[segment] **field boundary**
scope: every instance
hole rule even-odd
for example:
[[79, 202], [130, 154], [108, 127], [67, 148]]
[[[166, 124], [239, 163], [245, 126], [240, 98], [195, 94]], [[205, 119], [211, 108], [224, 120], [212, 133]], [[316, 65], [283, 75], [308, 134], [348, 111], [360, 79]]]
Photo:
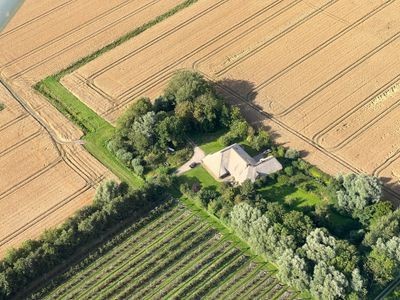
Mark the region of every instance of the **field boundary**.
[[137, 176], [119, 161], [115, 157], [107, 148], [106, 144], [113, 134], [114, 130], [113, 126], [98, 115], [95, 112], [76, 97], [60, 83], [61, 78], [116, 47], [127, 41], [198, 1], [199, 0], [186, 0], [165, 13], [127, 33], [113, 42], [84, 57], [59, 72], [40, 81], [32, 87], [40, 93], [58, 110], [84, 132], [84, 146], [86, 150], [118, 177], [128, 183], [133, 187], [140, 187], [143, 183], [143, 179]]

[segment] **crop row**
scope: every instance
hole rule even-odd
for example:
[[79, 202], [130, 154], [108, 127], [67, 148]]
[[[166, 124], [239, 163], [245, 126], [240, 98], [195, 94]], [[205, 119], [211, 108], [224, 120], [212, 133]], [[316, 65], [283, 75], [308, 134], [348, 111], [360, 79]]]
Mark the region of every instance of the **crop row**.
[[192, 291], [199, 285], [211, 276], [212, 276], [214, 272], [217, 272], [232, 260], [236, 258], [240, 254], [240, 250], [236, 248], [231, 248], [228, 252], [219, 258], [207, 267], [205, 268], [198, 274], [192, 278], [191, 278], [177, 291], [171, 295], [171, 299], [181, 299], [191, 291]]
[[174, 290], [182, 285], [193, 276], [197, 273], [201, 271], [204, 267], [212, 263], [213, 260], [217, 257], [224, 254], [224, 252], [232, 246], [229, 242], [225, 242], [218, 245], [218, 247], [204, 256], [199, 260], [197, 260], [195, 264], [193, 264], [183, 272], [177, 276], [165, 286], [156, 292], [152, 297], [157, 299], [166, 298], [166, 296]]
[[237, 288], [252, 277], [258, 269], [257, 265], [251, 262], [251, 263], [240, 271], [235, 274], [228, 280], [223, 284], [214, 290], [213, 294], [212, 292], [209, 297], [213, 299], [220, 299], [224, 298], [225, 294], [229, 291], [229, 292], [234, 290]]
[[82, 290], [78, 293], [72, 295], [71, 299], [75, 299], [79, 296], [80, 297], [90, 298], [88, 294], [94, 295], [106, 287], [109, 286], [118, 281], [122, 274], [128, 270], [135, 268], [140, 264], [145, 262], [155, 256], [154, 253], [168, 245], [173, 245], [173, 241], [183, 233], [194, 225], [199, 223], [196, 218], [191, 217], [185, 220], [176, 227], [172, 228], [172, 230], [167, 232], [158, 240], [147, 247], [143, 248], [140, 246], [141, 252], [132, 254], [118, 260], [117, 264], [111, 266], [107, 268], [103, 268], [95, 277], [91, 277], [89, 282], [85, 283]]
[[221, 237], [220, 234], [214, 234], [213, 236], [203, 243], [196, 248], [189, 252], [180, 260], [172, 267], [168, 269], [159, 277], [154, 279], [146, 285], [142, 286], [140, 292], [134, 295], [134, 299], [143, 299], [146, 297], [151, 296], [152, 293], [158, 289], [159, 289], [169, 282], [173, 277], [178, 275], [180, 271], [182, 271], [192, 263], [203, 254], [211, 248], [216, 245]]
[[264, 279], [269, 275], [264, 271], [259, 271], [247, 281], [243, 284], [237, 289], [226, 297], [228, 299], [239, 299], [237, 298], [243, 299], [243, 298], [246, 294], [248, 292], [253, 289], [259, 284], [264, 281]]
[[135, 259], [137, 263], [134, 268], [124, 269], [114, 275], [119, 280], [113, 280], [111, 284], [106, 286], [102, 289], [100, 298], [110, 299], [115, 293], [120, 292], [129, 287], [130, 283], [136, 282], [141, 277], [151, 270], [164, 260], [171, 256], [184, 250], [186, 246], [192, 242], [193, 235], [200, 231], [200, 236], [207, 230], [203, 224], [198, 223], [194, 223], [189, 227], [184, 227], [175, 233], [171, 240], [169, 237], [167, 241], [162, 241], [162, 247], [159, 247], [160, 243], [156, 247], [147, 249], [144, 255]]
[[[274, 287], [278, 284], [277, 283], [272, 277], [269, 277], [259, 283], [258, 285], [254, 286], [250, 292], [246, 294], [244, 298], [242, 299], [254, 299], [268, 292]], [[276, 295], [271, 295], [274, 296]]]
[[210, 278], [190, 295], [186, 298], [189, 299], [194, 300], [203, 298], [206, 294], [216, 286], [218, 286], [225, 279], [232, 274], [237, 272], [244, 264], [248, 262], [249, 258], [242, 255], [219, 272], [215, 274]]
[[[123, 252], [126, 256], [131, 253], [123, 250], [131, 250], [140, 249], [140, 246], [144, 246], [145, 241], [150, 241], [153, 236], [148, 234], [156, 234], [155, 229], [160, 228], [169, 227], [173, 225], [173, 223], [180, 221], [186, 214], [179, 206], [163, 214], [154, 220], [149, 219], [151, 222], [147, 224], [143, 224], [143, 222], [139, 222], [134, 224], [120, 234], [124, 236], [132, 232], [134, 233], [132, 236], [124, 240], [108, 251], [105, 251], [99, 254], [99, 258], [95, 260], [90, 264], [86, 265], [82, 270], [74, 273], [70, 280], [51, 293], [48, 297], [54, 299], [60, 299], [60, 296], [66, 292], [71, 292], [71, 290], [78, 287], [79, 285], [84, 283], [86, 278], [90, 277], [95, 272], [106, 264], [109, 264], [118, 257], [120, 259], [119, 254]], [[173, 219], [176, 222], [172, 222]]]
[[[192, 237], [180, 245], [175, 251], [171, 251], [167, 256], [161, 257], [161, 259], [155, 262], [155, 266], [149, 266], [148, 268], [144, 269], [141, 276], [140, 275], [134, 278], [134, 282], [128, 285], [126, 285], [122, 293], [118, 294], [115, 299], [126, 299], [130, 296], [135, 294], [144, 286], [166, 270], [167, 269], [181, 259], [188, 253], [196, 247], [207, 241], [207, 239], [211, 238], [214, 233], [212, 230], [207, 230], [194, 238]], [[108, 294], [104, 299], [109, 299], [113, 295]]]

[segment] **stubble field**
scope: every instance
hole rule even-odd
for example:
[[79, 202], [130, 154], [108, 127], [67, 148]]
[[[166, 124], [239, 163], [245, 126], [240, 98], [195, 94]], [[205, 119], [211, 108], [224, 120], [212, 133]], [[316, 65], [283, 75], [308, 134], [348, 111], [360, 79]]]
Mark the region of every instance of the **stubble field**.
[[18, 245], [24, 240], [38, 237], [45, 229], [61, 223], [78, 209], [92, 201], [96, 186], [104, 179], [114, 177], [109, 171], [83, 148], [81, 138], [82, 132], [53, 107], [47, 100], [31, 88], [36, 82], [65, 68], [74, 62], [160, 15], [180, 3], [180, 0], [161, 0], [131, 1], [113, 0], [109, 1], [93, 0], [27, 0], [16, 16], [0, 35], [0, 72], [2, 79], [0, 90], [1, 102], [5, 104], [5, 108], [0, 114], [0, 132], [1, 136], [0, 151], [0, 258], [4, 255], [7, 248]]
[[398, 71], [400, 62], [398, 51], [400, 44], [399, 1], [330, 0], [286, 1], [279, 0], [259, 1], [222, 0], [216, 1], [202, 0], [184, 11], [172, 17], [63, 78], [62, 83], [84, 102], [110, 122], [114, 122], [129, 103], [143, 95], [154, 97], [161, 93], [161, 89], [174, 71], [181, 68], [193, 68], [216, 82], [221, 91], [232, 102], [242, 106], [249, 119], [271, 127], [279, 142], [307, 151], [306, 159], [331, 174], [343, 171], [364, 172], [378, 176], [384, 180], [393, 199], [400, 198], [400, 126], [397, 121], [399, 113], [400, 79]]

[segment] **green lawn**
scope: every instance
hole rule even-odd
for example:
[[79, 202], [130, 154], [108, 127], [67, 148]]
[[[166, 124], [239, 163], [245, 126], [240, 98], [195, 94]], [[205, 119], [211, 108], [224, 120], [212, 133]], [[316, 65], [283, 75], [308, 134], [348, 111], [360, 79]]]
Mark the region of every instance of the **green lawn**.
[[204, 167], [200, 165], [190, 170], [179, 177], [179, 184], [186, 182], [190, 185], [196, 182], [200, 182], [203, 188], [204, 187], [212, 187], [216, 189], [218, 189], [220, 185], [220, 183], [215, 180], [204, 168]]
[[36, 85], [36, 89], [46, 96], [51, 103], [74, 123], [82, 129], [85, 133], [84, 139], [85, 143], [84, 147], [97, 159], [101, 162], [122, 180], [134, 187], [140, 187], [144, 181], [116, 159], [114, 155], [107, 149], [106, 145], [113, 135], [114, 131], [114, 127], [99, 116], [65, 88], [55, 77], [49, 77]]
[[276, 184], [264, 187], [258, 190], [268, 200], [281, 202], [283, 204], [286, 197], [290, 199], [296, 199], [295, 206], [299, 208], [309, 206], [314, 206], [322, 200], [316, 195], [290, 185], [280, 185], [276, 183]]
[[[225, 129], [220, 129], [215, 132], [209, 133], [199, 133], [191, 135], [190, 137], [194, 142], [197, 145], [206, 153], [204, 154], [209, 154], [214, 153], [223, 149], [226, 147], [217, 140], [229, 130]], [[247, 141], [238, 142], [250, 156], [255, 156], [259, 154], [259, 151], [257, 151], [253, 148], [250, 145]]]
[[204, 154], [209, 154], [214, 153], [226, 147], [220, 143], [219, 143], [218, 139], [228, 131], [226, 129], [222, 129], [212, 133], [206, 133], [208, 134], [200, 133], [191, 135], [190, 137], [196, 145], [197, 145], [206, 153]]

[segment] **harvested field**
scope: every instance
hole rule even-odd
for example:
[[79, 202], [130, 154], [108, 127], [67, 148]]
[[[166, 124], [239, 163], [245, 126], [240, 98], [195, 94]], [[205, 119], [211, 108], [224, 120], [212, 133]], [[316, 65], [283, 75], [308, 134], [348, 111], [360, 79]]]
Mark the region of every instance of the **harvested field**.
[[204, 0], [152, 28], [63, 78], [62, 82], [77, 96], [107, 120], [114, 122], [128, 104], [136, 98], [144, 95], [152, 97], [157, 96], [173, 71], [182, 68], [193, 68], [216, 82], [232, 102], [243, 104], [250, 119], [262, 122], [273, 129], [278, 141], [308, 151], [307, 160], [328, 172], [349, 171], [364, 172], [385, 177], [390, 194], [395, 200], [400, 198], [399, 170], [397, 161], [400, 147], [399, 130], [396, 124], [400, 100], [399, 75], [400, 21], [398, 17], [400, 2], [396, 0], [386, 1], [341, 0], [283, 1], [256, 1], [222, 0], [218, 1]]
[[94, 0], [26, 0], [22, 8], [0, 35], [0, 71], [2, 82], [0, 86], [0, 100], [6, 107], [0, 113], [0, 131], [2, 135], [0, 147], [0, 221], [0, 257], [4, 255], [6, 248], [17, 245], [24, 240], [37, 237], [44, 229], [61, 223], [76, 210], [91, 202], [96, 186], [106, 177], [113, 177], [107, 169], [85, 151], [80, 140], [82, 132], [69, 121], [43, 97], [33, 90], [32, 86], [40, 80], [57, 72], [114, 40], [162, 14], [179, 4], [183, 0], [112, 0], [108, 1]]
[[2, 136], [2, 142], [0, 148], [0, 169], [2, 170], [0, 184], [0, 256], [3, 256], [7, 248], [17, 245], [27, 239], [36, 237], [42, 233], [43, 229], [61, 223], [76, 210], [92, 200], [95, 186], [94, 179], [101, 180], [107, 174], [105, 169], [95, 175], [85, 174], [87, 167], [81, 164], [76, 166], [74, 161], [80, 160], [92, 161], [79, 153], [70, 153], [75, 146], [63, 145], [56, 145], [48, 133], [28, 112], [24, 111], [18, 103], [3, 87], [0, 91], [3, 100], [6, 104], [6, 108], [0, 115], [0, 132]]

